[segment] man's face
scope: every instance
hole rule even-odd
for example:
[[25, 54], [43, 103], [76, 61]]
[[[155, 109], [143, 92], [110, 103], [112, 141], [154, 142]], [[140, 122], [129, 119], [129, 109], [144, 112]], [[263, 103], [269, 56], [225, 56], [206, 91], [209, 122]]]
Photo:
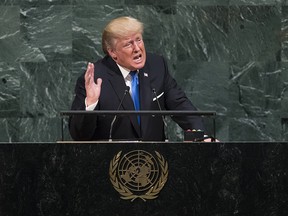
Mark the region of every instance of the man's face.
[[141, 33], [137, 33], [121, 39], [117, 39], [112, 49], [108, 49], [108, 51], [110, 55], [119, 65], [132, 71], [143, 68], [145, 64], [146, 58], [146, 53], [144, 44]]

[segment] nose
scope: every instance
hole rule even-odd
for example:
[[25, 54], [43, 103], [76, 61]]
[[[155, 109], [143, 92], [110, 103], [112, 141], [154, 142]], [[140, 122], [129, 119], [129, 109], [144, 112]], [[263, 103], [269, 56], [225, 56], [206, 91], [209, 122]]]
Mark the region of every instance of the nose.
[[138, 46], [137, 42], [132, 43], [134, 44], [134, 51], [136, 51], [136, 52], [140, 50], [139, 45]]

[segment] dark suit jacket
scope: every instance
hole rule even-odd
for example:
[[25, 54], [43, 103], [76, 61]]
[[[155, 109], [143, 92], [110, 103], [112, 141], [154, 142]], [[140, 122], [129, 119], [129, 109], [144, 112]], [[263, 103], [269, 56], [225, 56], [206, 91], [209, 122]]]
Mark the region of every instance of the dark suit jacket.
[[[163, 57], [153, 54], [147, 53], [146, 65], [139, 71], [140, 93], [140, 102], [141, 110], [159, 110], [155, 96], [152, 90], [154, 88], [158, 96], [162, 94], [158, 99], [162, 110], [197, 110], [188, 99], [183, 91], [179, 87], [174, 79], [170, 75], [168, 71], [167, 65]], [[94, 64], [95, 72], [94, 79], [102, 78], [101, 94], [95, 110], [117, 110], [124, 93], [127, 88], [123, 77], [116, 63], [108, 55]], [[149, 140], [160, 141], [164, 140], [164, 126], [161, 116], [154, 117], [146, 115], [141, 117], [141, 127], [137, 122], [137, 116], [119, 116], [115, 122], [112, 135], [113, 140], [121, 139], [130, 140], [136, 139], [141, 140]], [[107, 140], [109, 137], [110, 126], [114, 116], [90, 116], [92, 115], [82, 116], [76, 115], [69, 118], [69, 128], [71, 136], [75, 140]], [[84, 73], [78, 78], [75, 90], [76, 95], [72, 105], [72, 110], [85, 110], [85, 99], [86, 95], [85, 88]], [[189, 117], [174, 117], [173, 119], [184, 129], [204, 129], [201, 117]], [[133, 102], [129, 92], [125, 97], [120, 110], [134, 110]]]

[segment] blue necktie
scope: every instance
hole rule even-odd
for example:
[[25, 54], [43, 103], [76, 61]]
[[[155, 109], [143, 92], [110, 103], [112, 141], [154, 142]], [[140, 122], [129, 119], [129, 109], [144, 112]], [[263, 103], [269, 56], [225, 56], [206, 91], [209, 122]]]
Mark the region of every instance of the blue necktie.
[[[137, 71], [131, 71], [130, 74], [132, 79], [131, 82], [131, 88], [132, 96], [131, 94], [134, 104], [135, 110], [138, 111], [140, 110], [140, 106], [139, 91], [139, 84], [138, 75]], [[137, 116], [138, 120], [139, 125], [140, 123], [140, 116]]]

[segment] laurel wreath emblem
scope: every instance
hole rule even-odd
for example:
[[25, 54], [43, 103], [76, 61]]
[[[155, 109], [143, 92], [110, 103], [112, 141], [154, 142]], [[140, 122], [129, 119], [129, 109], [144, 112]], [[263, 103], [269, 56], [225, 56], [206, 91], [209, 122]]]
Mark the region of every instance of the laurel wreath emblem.
[[141, 195], [137, 195], [135, 194], [121, 183], [118, 179], [116, 173], [117, 175], [117, 169], [122, 151], [119, 151], [113, 158], [110, 163], [109, 171], [110, 179], [111, 182], [115, 190], [120, 194], [122, 199], [127, 200], [131, 200], [131, 202], [138, 198], [142, 199], [143, 201], [150, 200], [157, 198], [160, 192], [164, 186], [167, 181], [168, 177], [168, 164], [165, 160], [163, 156], [156, 151], [155, 152], [156, 155], [161, 169], [161, 174], [158, 180], [155, 184], [151, 186], [147, 192]]

